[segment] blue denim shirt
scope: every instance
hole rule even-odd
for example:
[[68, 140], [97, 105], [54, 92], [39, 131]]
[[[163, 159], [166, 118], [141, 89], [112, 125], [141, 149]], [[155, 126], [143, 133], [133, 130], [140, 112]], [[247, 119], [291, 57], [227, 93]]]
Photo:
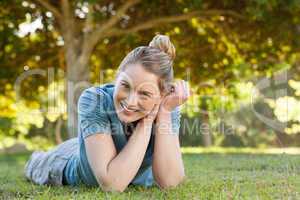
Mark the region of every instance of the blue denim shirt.
[[[128, 140], [124, 132], [123, 122], [120, 121], [115, 110], [113, 100], [114, 84], [106, 84], [101, 86], [88, 88], [81, 95], [78, 102], [78, 126], [79, 152], [73, 155], [68, 162], [64, 171], [65, 179], [69, 185], [78, 185], [82, 183], [91, 186], [98, 186], [97, 181], [88, 162], [84, 140], [87, 137], [94, 134], [111, 134], [118, 154], [126, 144]], [[142, 163], [136, 175], [131, 183], [137, 185], [152, 186], [154, 182], [152, 171], [152, 158], [154, 147], [155, 130], [152, 126], [152, 134]], [[179, 134], [180, 122], [180, 113], [179, 106], [171, 112], [173, 134]]]

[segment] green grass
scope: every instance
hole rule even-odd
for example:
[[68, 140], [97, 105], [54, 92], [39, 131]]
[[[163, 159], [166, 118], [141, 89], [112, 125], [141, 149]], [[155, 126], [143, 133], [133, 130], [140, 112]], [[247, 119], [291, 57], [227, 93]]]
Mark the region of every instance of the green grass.
[[77, 187], [66, 186], [62, 187], [38, 186], [26, 181], [22, 174], [24, 165], [30, 154], [4, 155], [0, 155], [0, 199], [173, 199], [252, 199], [300, 199], [300, 155], [276, 154], [257, 154], [245, 153], [241, 154], [199, 153], [185, 153], [183, 156], [185, 165], [187, 178], [184, 183], [176, 188], [163, 191], [156, 187], [146, 188], [135, 186], [131, 186], [126, 189], [124, 193], [104, 193], [99, 188]]

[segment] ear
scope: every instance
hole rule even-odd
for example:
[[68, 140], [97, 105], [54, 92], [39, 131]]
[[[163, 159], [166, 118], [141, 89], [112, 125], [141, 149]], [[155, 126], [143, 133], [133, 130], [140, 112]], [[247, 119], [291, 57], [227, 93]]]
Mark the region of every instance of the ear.
[[163, 93], [162, 92], [163, 97], [164, 97], [172, 93], [175, 89], [175, 87], [173, 83], [169, 83], [166, 87]]

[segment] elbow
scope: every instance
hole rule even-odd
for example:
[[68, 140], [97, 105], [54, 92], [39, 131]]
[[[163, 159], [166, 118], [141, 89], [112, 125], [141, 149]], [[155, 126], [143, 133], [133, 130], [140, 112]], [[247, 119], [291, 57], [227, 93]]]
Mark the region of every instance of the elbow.
[[164, 190], [177, 187], [179, 185], [183, 182], [184, 182], [184, 181], [186, 177], [184, 172], [182, 173], [181, 173], [175, 176], [173, 175], [168, 175], [167, 177], [163, 178], [156, 178], [156, 181], [158, 185], [160, 188], [160, 189]]
[[98, 182], [101, 189], [105, 192], [115, 192], [120, 193], [124, 192], [127, 187], [127, 184], [125, 184], [121, 183], [119, 180], [114, 180], [114, 181], [110, 179], [106, 178], [103, 178], [99, 180], [99, 178], [98, 177]]
[[126, 187], [120, 187], [105, 185], [100, 185], [100, 189], [101, 187], [102, 191], [107, 192], [114, 192], [121, 193], [125, 191]]

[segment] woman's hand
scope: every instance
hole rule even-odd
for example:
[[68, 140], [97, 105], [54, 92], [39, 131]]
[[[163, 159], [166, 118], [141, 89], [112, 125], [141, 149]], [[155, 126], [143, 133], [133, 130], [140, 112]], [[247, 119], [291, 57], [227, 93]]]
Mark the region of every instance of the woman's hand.
[[159, 112], [170, 112], [175, 108], [185, 103], [191, 94], [192, 93], [188, 85], [188, 82], [187, 82], [183, 80], [179, 80], [172, 85], [171, 90], [165, 97], [163, 97]]
[[150, 113], [145, 116], [141, 121], [142, 122], [145, 124], [147, 124], [152, 125], [152, 124], [156, 118], [157, 114], [158, 113], [161, 101], [157, 104], [155, 104], [153, 108], [150, 112]]

